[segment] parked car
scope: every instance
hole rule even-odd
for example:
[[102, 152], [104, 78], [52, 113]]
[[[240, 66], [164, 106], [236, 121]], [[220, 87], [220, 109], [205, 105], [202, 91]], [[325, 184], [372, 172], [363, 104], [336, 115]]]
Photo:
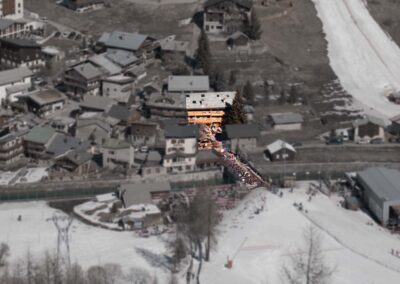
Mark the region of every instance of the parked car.
[[369, 142], [372, 144], [380, 144], [384, 143], [384, 140], [381, 138], [377, 138], [373, 139]]
[[390, 137], [388, 140], [388, 142], [393, 143], [400, 143], [400, 137]]
[[343, 144], [343, 140], [342, 137], [334, 137], [336, 138], [331, 138], [326, 141], [326, 144], [329, 145], [338, 145]]
[[293, 147], [301, 147], [303, 144], [300, 142], [294, 142], [290, 143]]
[[358, 144], [369, 144], [370, 143], [370, 139], [368, 138], [362, 138], [358, 140], [357, 143]]

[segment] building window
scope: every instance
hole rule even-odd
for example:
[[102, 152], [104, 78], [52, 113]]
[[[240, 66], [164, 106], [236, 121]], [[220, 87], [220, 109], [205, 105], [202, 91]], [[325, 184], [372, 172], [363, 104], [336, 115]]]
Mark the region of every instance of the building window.
[[186, 170], [190, 170], [190, 166], [186, 166]]
[[114, 151], [109, 151], [108, 153], [112, 155], [116, 154], [115, 153]]
[[174, 144], [176, 143], [176, 140], [174, 139], [172, 139], [171, 143]]

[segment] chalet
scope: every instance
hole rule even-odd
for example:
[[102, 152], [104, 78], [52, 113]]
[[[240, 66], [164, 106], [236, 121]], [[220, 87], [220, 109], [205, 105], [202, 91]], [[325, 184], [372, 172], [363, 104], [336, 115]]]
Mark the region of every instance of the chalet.
[[68, 173], [72, 173], [78, 175], [82, 175], [90, 173], [94, 167], [94, 163], [92, 160], [93, 155], [85, 151], [72, 150], [59, 157], [55, 161], [54, 168]]
[[134, 52], [130, 51], [116, 49], [116, 50], [111, 49], [106, 51], [105, 55], [107, 58], [119, 66], [123, 69], [125, 69], [129, 67], [130, 66], [135, 65], [140, 63], [140, 59], [135, 56]]
[[56, 90], [52, 89], [45, 90], [41, 90], [35, 91], [26, 95], [26, 102], [27, 108], [30, 112], [34, 113], [40, 117], [45, 117], [52, 114], [58, 110], [62, 109], [65, 103], [66, 99], [65, 95]]
[[398, 115], [390, 119], [391, 123], [390, 130], [390, 132], [394, 135], [400, 136], [400, 115]]
[[23, 141], [22, 137], [25, 132], [19, 132], [13, 131], [8, 127], [7, 127], [0, 130], [0, 166], [5, 167], [20, 161], [24, 155]]
[[3, 0], [1, 1], [0, 12], [0, 18], [9, 19], [19, 19], [23, 17], [24, 7], [24, 1], [22, 0]]
[[79, 105], [83, 112], [104, 112], [108, 111], [113, 104], [115, 104], [115, 101], [107, 97], [96, 96], [92, 95], [86, 95], [83, 99], [79, 104]]
[[103, 155], [103, 167], [110, 169], [113, 169], [120, 166], [126, 169], [131, 168], [134, 162], [134, 150], [133, 146], [129, 143], [125, 141], [116, 139], [109, 138], [104, 141], [101, 151]]
[[71, 67], [65, 71], [64, 76], [64, 83], [67, 89], [67, 92], [71, 93], [71, 94], [83, 96], [87, 94], [98, 95], [100, 92], [101, 79], [102, 79], [104, 75], [101, 70], [93, 65], [92, 63], [87, 62], [85, 63], [81, 63]]
[[156, 143], [159, 130], [159, 125], [156, 123], [151, 122], [147, 122], [137, 121], [139, 122], [135, 122], [131, 123], [130, 128], [129, 134], [130, 140], [133, 144], [134, 145], [138, 147], [143, 145], [150, 146], [154, 146]]
[[143, 61], [154, 58], [156, 51], [160, 44], [154, 38], [144, 35], [137, 33], [130, 33], [118, 31], [114, 31], [110, 33], [105, 33], [101, 36], [97, 42], [97, 45], [104, 47], [107, 51], [107, 52], [111, 51], [120, 50], [131, 52], [138, 58], [139, 58]]
[[267, 146], [265, 152], [264, 152], [266, 157], [267, 157], [272, 161], [281, 161], [285, 160], [290, 161], [295, 159], [295, 157], [296, 151], [292, 145], [288, 143], [281, 140], [277, 140]]
[[167, 173], [177, 173], [193, 171], [195, 169], [197, 148], [198, 129], [198, 125], [187, 125], [183, 126], [175, 125], [167, 125], [164, 130], [165, 130], [165, 140], [166, 140], [164, 161], [163, 165], [167, 168]]
[[33, 75], [32, 71], [26, 67], [20, 67], [13, 69], [4, 71], [0, 71], [0, 103], [3, 107], [6, 102], [14, 102], [18, 100], [16, 96], [26, 93], [32, 86], [31, 79]]
[[253, 152], [256, 150], [257, 144], [257, 140], [260, 135], [260, 130], [256, 124], [233, 124], [231, 125], [225, 125], [226, 146], [233, 152], [237, 152], [238, 149]]
[[208, 33], [226, 33], [231, 34], [237, 31], [241, 30], [244, 22], [249, 19], [253, 5], [253, 2], [249, 0], [209, 0], [204, 3], [203, 24], [203, 29]]
[[154, 204], [158, 204], [163, 199], [169, 196], [171, 188], [169, 182], [155, 182], [153, 183], [132, 183], [120, 185], [119, 192], [120, 197], [125, 210], [116, 217], [117, 221], [119, 219], [118, 223], [122, 223], [123, 229], [142, 229], [151, 226], [163, 224], [163, 218], [160, 209]]
[[27, 32], [26, 28], [25, 27], [26, 23], [21, 21], [16, 21], [8, 19], [0, 18], [0, 38], [12, 38], [23, 37]]
[[161, 55], [172, 54], [179, 54], [184, 56], [187, 55], [188, 50], [189, 46], [189, 42], [185, 41], [180, 41], [175, 39], [175, 36], [169, 36], [165, 38], [160, 40], [159, 40]]
[[240, 31], [236, 31], [228, 37], [227, 42], [227, 46], [231, 48], [236, 48], [234, 47], [241, 48], [248, 48], [249, 46], [250, 39], [249, 38], [247, 35]]
[[107, 78], [102, 81], [102, 95], [110, 98], [122, 103], [127, 103], [133, 93], [133, 88], [135, 79], [131, 77], [122, 75], [112, 76]]
[[133, 205], [142, 204], [157, 204], [163, 199], [169, 196], [171, 190], [171, 186], [169, 182], [163, 181], [157, 181], [159, 182], [137, 183], [125, 183], [120, 185], [118, 189], [120, 193], [121, 199], [125, 208], [127, 208]]
[[140, 168], [139, 173], [141, 176], [145, 177], [156, 176], [165, 175], [167, 172], [167, 168], [163, 167], [163, 158], [159, 151], [153, 150], [149, 150], [151, 151], [145, 152], [139, 151], [135, 153], [135, 164]]
[[132, 122], [140, 119], [141, 115], [139, 111], [132, 109], [125, 105], [121, 105], [115, 104], [111, 106], [107, 112], [108, 117], [117, 121], [117, 124], [121, 126], [126, 126]]
[[90, 147], [90, 142], [87, 140], [83, 141], [78, 138], [62, 133], [55, 133], [46, 145], [46, 149], [44, 157], [48, 159], [56, 159], [61, 156], [72, 150], [83, 151], [87, 151]]
[[45, 153], [49, 142], [55, 134], [55, 130], [48, 126], [36, 126], [29, 131], [23, 138], [24, 142], [25, 155], [31, 158], [40, 159], [45, 157]]
[[0, 39], [0, 65], [7, 68], [15, 68], [19, 67], [26, 66], [35, 72], [39, 71], [45, 64], [41, 48], [42, 47], [32, 40], [22, 39], [15, 38], [15, 39], [4, 39]]
[[353, 121], [354, 139], [355, 142], [363, 142], [361, 141], [369, 142], [374, 139], [385, 139], [385, 133], [386, 123], [381, 119], [374, 116], [368, 115], [363, 118]]
[[303, 116], [297, 113], [273, 113], [268, 116], [268, 121], [272, 127], [276, 130], [300, 130], [302, 126], [303, 122]]
[[93, 64], [95, 67], [99, 69], [104, 76], [111, 76], [116, 75], [122, 73], [122, 68], [117, 64], [107, 57], [106, 53], [102, 53], [104, 54], [100, 54], [94, 55], [88, 58], [86, 62]]
[[220, 166], [218, 157], [214, 152], [212, 149], [207, 149], [203, 150], [199, 150], [197, 153], [196, 160], [196, 167], [201, 170], [214, 169], [219, 167]]
[[111, 136], [112, 131], [112, 127], [108, 121], [103, 117], [95, 116], [97, 117], [93, 117], [83, 118], [81, 117], [77, 119], [75, 131], [75, 136], [83, 140], [90, 140], [94, 144], [101, 145], [105, 140]]

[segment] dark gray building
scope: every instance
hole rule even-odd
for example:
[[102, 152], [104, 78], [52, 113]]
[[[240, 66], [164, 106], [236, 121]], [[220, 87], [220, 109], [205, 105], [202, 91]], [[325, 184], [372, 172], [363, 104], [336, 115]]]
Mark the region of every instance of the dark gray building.
[[369, 168], [357, 174], [357, 183], [361, 188], [363, 195], [363, 199], [366, 205], [378, 220], [379, 220], [383, 226], [388, 224], [389, 219], [399, 220], [400, 212], [400, 172], [397, 170], [379, 167], [372, 168]]
[[257, 144], [257, 140], [260, 135], [260, 130], [256, 124], [233, 124], [229, 125], [225, 125], [225, 135], [227, 140], [226, 145], [231, 151], [235, 152], [239, 149], [248, 151], [253, 152], [256, 150]]

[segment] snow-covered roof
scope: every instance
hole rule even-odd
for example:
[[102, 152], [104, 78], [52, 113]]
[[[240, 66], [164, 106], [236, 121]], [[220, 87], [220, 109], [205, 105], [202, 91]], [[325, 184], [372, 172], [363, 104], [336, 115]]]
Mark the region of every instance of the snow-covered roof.
[[292, 145], [284, 141], [279, 139], [272, 143], [268, 145], [266, 149], [272, 154], [284, 148], [293, 152], [297, 152], [296, 151]]

